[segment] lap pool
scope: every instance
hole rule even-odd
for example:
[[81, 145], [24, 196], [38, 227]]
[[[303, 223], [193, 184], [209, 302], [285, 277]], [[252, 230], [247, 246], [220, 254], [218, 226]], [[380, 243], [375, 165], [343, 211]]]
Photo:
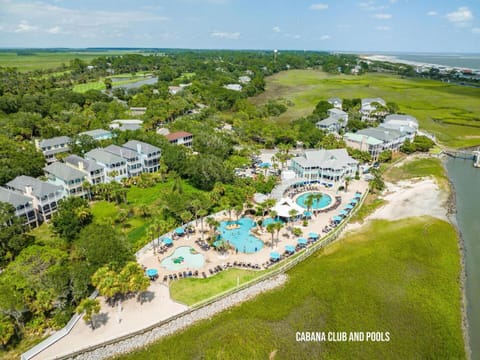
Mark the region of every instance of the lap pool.
[[220, 223], [219, 231], [221, 239], [227, 241], [234, 246], [236, 250], [246, 253], [253, 253], [263, 249], [263, 242], [256, 237], [250, 234], [250, 230], [256, 226], [255, 222], [249, 218], [242, 218], [237, 221], [224, 221]]
[[188, 246], [183, 246], [175, 249], [174, 253], [170, 256], [161, 261], [161, 266], [169, 270], [171, 270], [196, 269], [200, 268], [204, 265], [205, 261], [204, 256], [195, 251], [192, 247]]

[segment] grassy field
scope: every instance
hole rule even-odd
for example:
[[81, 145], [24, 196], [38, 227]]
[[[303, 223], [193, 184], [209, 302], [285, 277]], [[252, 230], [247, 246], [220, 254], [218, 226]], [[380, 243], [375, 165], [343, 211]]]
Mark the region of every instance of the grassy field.
[[444, 167], [443, 167], [440, 159], [436, 158], [414, 158], [416, 159], [408, 160], [399, 166], [390, 167], [384, 174], [385, 181], [396, 182], [409, 179], [432, 176], [436, 179], [439, 185], [444, 189], [448, 189], [448, 179]]
[[233, 288], [237, 286], [237, 278], [240, 285], [257, 277], [264, 273], [264, 271], [258, 271], [235, 269], [229, 269], [209, 278], [203, 279], [188, 278], [173, 282], [170, 286], [170, 294], [172, 298], [185, 304], [191, 305]]
[[[105, 90], [105, 78], [101, 78], [100, 80], [86, 83], [82, 84], [77, 84], [73, 87], [73, 91], [83, 93], [89, 90]], [[117, 81], [113, 83], [115, 87], [132, 83], [139, 81], [144, 79], [146, 74], [142, 72], [143, 73], [136, 73], [135, 75], [129, 74], [120, 74], [109, 76], [109, 78], [126, 78], [125, 80]]]
[[332, 75], [320, 71], [310, 70], [292, 70], [282, 72], [268, 78], [265, 92], [251, 100], [256, 104], [262, 104], [271, 99], [284, 98], [290, 100], [295, 104], [279, 117], [279, 121], [287, 121], [310, 114], [318, 101], [327, 99], [331, 97], [350, 98], [381, 97], [388, 102], [394, 102], [398, 104], [401, 112], [413, 115], [419, 120], [421, 128], [434, 133], [442, 144], [451, 147], [462, 147], [480, 144], [480, 88], [465, 87], [436, 81], [421, 79], [405, 79], [394, 75], [380, 74], [369, 74], [360, 76]]
[[364, 219], [371, 214], [377, 209], [382, 206], [386, 204], [386, 200], [380, 198], [375, 194], [369, 193], [366, 198], [361, 208], [356, 211], [356, 212], [351, 218], [350, 223], [363, 223]]
[[[460, 359], [465, 358], [461, 328], [459, 277], [460, 266], [456, 231], [448, 223], [427, 217], [392, 222], [376, 221], [316, 254], [290, 271], [288, 283], [281, 288], [261, 295], [254, 299], [192, 326], [181, 333], [168, 337], [138, 352], [124, 356], [118, 359], [269, 359], [318, 359]], [[377, 331], [390, 333], [390, 342], [295, 342], [296, 331]]]
[[69, 61], [78, 58], [84, 61], [88, 62], [97, 57], [109, 55], [119, 55], [129, 52], [127, 51], [117, 51], [114, 50], [110, 51], [94, 51], [90, 52], [66, 51], [58, 52], [36, 51], [35, 50], [34, 55], [17, 55], [17, 52], [13, 51], [4, 51], [0, 52], [0, 67], [15, 67], [20, 71], [29, 71], [43, 69], [51, 69], [60, 67], [63, 64], [68, 65]]

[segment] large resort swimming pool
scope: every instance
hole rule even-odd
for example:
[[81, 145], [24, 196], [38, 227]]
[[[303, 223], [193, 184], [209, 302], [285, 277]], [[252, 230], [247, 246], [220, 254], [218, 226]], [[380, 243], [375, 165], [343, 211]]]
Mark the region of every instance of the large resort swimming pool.
[[224, 221], [220, 223], [219, 232], [220, 230], [220, 238], [234, 246], [237, 251], [245, 253], [255, 253], [263, 248], [263, 242], [256, 237], [250, 234], [250, 230], [256, 226], [255, 222], [249, 218], [242, 218], [237, 221]]
[[297, 204], [306, 209], [309, 207], [305, 205], [305, 203], [310, 195], [321, 195], [320, 199], [315, 198], [313, 199], [313, 203], [311, 207], [310, 208], [314, 210], [317, 210], [325, 208], [330, 205], [332, 201], [332, 197], [329, 195], [324, 193], [318, 192], [306, 192], [297, 197], [296, 202]]

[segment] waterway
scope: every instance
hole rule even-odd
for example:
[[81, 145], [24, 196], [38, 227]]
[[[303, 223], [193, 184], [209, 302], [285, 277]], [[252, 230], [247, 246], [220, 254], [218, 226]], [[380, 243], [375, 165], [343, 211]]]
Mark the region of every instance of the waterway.
[[466, 281], [465, 286], [467, 302], [467, 317], [469, 328], [470, 346], [472, 353], [472, 359], [480, 359], [480, 215], [480, 168], [474, 168], [472, 160], [454, 159], [449, 158], [446, 164], [448, 175], [454, 186], [456, 195], [456, 204], [457, 212], [456, 217], [458, 225], [463, 238], [465, 251], [465, 259]]

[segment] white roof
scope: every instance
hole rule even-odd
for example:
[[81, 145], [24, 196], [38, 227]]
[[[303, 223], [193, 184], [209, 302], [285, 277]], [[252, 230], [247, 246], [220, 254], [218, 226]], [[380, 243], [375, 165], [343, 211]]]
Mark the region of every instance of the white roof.
[[293, 208], [297, 211], [297, 215], [299, 215], [303, 213], [304, 209], [293, 201], [292, 199], [288, 198], [281, 198], [277, 203], [272, 209], [272, 210], [276, 212], [278, 216], [287, 218], [291, 217], [290, 212]]
[[292, 161], [295, 161], [303, 167], [316, 167], [325, 168], [340, 169], [348, 167], [352, 165], [358, 164], [358, 161], [349, 156], [346, 149], [339, 149], [327, 150], [321, 149], [323, 150], [307, 150], [300, 156], [293, 158]]

